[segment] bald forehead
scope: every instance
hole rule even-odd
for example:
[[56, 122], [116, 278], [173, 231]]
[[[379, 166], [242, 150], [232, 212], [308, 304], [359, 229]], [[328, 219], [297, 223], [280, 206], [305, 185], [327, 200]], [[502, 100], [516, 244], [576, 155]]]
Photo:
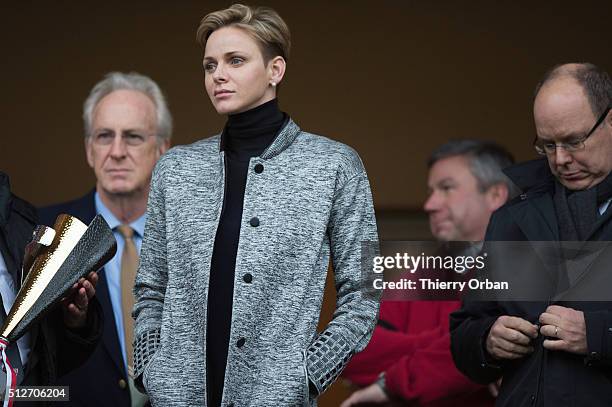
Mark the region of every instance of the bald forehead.
[[[587, 92], [584, 88], [584, 83], [578, 79], [584, 71], [588, 69], [588, 64], [580, 63], [569, 63], [558, 66], [546, 74], [546, 76], [536, 89], [536, 95], [534, 105], [534, 113], [543, 103], [546, 107], [551, 101], [555, 107], [572, 102], [576, 107], [587, 104], [592, 112], [592, 107]], [[559, 104], [553, 102], [561, 102]]]
[[561, 65], [556, 68], [550, 73], [549, 78], [553, 78], [556, 76], [565, 76], [563, 75], [574, 76], [578, 70], [585, 67], [584, 64], [576, 63], [569, 63], [567, 64]]
[[579, 71], [585, 68], [584, 64], [574, 63], [570, 63], [568, 64], [560, 65], [548, 72], [541, 82], [538, 85], [536, 89], [536, 96], [540, 91], [547, 84], [557, 81], [561, 81], [562, 82], [567, 80], [575, 82]]
[[561, 97], [576, 96], [584, 98], [586, 101], [586, 95], [581, 85], [572, 77], [568, 75], [562, 75], [551, 79], [544, 83], [541, 88], [536, 97], [536, 101], [543, 97]]
[[537, 117], [539, 113], [549, 114], [554, 116], [559, 115], [567, 115], [570, 111], [579, 114], [585, 114], [592, 113], [590, 107], [588, 99], [583, 88], [576, 80], [569, 76], [563, 75], [550, 80], [543, 85], [536, 97], [534, 105], [534, 113]]

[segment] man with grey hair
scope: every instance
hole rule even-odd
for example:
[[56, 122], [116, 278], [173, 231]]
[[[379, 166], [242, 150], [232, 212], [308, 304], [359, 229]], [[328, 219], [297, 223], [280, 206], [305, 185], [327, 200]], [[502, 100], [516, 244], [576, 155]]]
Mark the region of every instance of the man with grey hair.
[[105, 314], [104, 338], [85, 366], [58, 380], [58, 384], [70, 386], [70, 399], [73, 405], [102, 406], [140, 406], [147, 403], [146, 397], [134, 389], [132, 378], [133, 319], [131, 315], [134, 299], [132, 292], [145, 223], [145, 213], [153, 168], [160, 157], [169, 147], [172, 130], [172, 119], [162, 92], [154, 81], [141, 74], [112, 72], [94, 86], [84, 104], [85, 145], [86, 159], [96, 175], [96, 188], [80, 199], [40, 209], [39, 213], [42, 223], [52, 225], [58, 214], [67, 213], [76, 216], [88, 224], [96, 214], [101, 214], [114, 231], [118, 246], [117, 253], [100, 274], [97, 295]]
[[[508, 168], [506, 172], [522, 191], [521, 195], [493, 215], [487, 233], [486, 241], [574, 242], [554, 245], [559, 251], [558, 257], [552, 260], [536, 257], [542, 266], [542, 272], [552, 283], [539, 301], [465, 301], [460, 310], [451, 316], [452, 353], [458, 368], [474, 380], [484, 383], [503, 378], [497, 405], [502, 406], [532, 405], [537, 406], [610, 406], [612, 402], [612, 306], [611, 302], [593, 301], [585, 290], [580, 298], [572, 295], [589, 280], [588, 270], [609, 270], [610, 264], [606, 256], [584, 256], [585, 250], [565, 250], [571, 246], [587, 249], [586, 242], [608, 242], [612, 240], [612, 116], [612, 81], [606, 71], [590, 63], [574, 63], [553, 67], [537, 87], [533, 110], [536, 131], [535, 150], [542, 158]], [[577, 266], [584, 257], [589, 257], [587, 270]]]
[[[459, 301], [414, 301], [409, 297], [402, 301], [381, 301], [379, 321], [369, 345], [352, 359], [343, 375], [356, 385], [367, 386], [356, 392], [343, 403], [341, 407], [347, 407], [367, 403], [385, 405], [408, 405], [446, 406], [451, 405], [492, 406], [497, 390], [495, 383], [489, 385], [490, 395], [486, 388], [470, 381], [455, 368], [450, 352], [448, 323], [449, 313], [459, 308]], [[502, 169], [513, 163], [513, 158], [505, 149], [491, 142], [464, 139], [449, 142], [434, 150], [427, 163], [429, 169], [428, 182], [429, 196], [423, 207], [428, 214], [432, 235], [440, 242], [463, 241], [483, 241], [490, 215], [505, 203], [508, 197], [516, 193], [514, 184], [502, 173]]]
[[425, 211], [429, 214], [430, 228], [435, 238], [442, 241], [479, 241], [483, 240], [491, 214], [508, 199], [518, 195], [517, 187], [503, 174], [502, 169], [511, 165], [514, 161], [512, 156], [504, 149], [495, 143], [475, 140], [464, 139], [446, 143], [433, 152], [428, 161], [430, 195], [424, 206]]

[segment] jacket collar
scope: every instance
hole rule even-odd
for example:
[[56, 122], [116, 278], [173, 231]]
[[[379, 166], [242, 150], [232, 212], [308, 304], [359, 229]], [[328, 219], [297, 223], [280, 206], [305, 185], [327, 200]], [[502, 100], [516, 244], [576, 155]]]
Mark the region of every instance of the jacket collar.
[[506, 168], [503, 171], [517, 187], [521, 189], [524, 193], [552, 191], [555, 179], [549, 168], [547, 160], [545, 158], [541, 158], [516, 164]]
[[35, 225], [38, 219], [36, 210], [32, 205], [20, 198], [12, 194], [10, 188], [10, 184], [8, 175], [0, 171], [0, 227], [4, 228], [8, 226], [9, 221], [13, 213], [17, 213], [31, 223]]
[[[509, 206], [509, 211], [529, 240], [559, 240], [558, 225], [552, 195], [554, 191], [554, 183], [555, 179], [550, 170], [546, 159], [536, 159], [507, 167], [503, 171], [518, 188], [523, 192], [518, 198], [520, 202]], [[535, 208], [536, 212], [524, 209], [526, 205]]]
[[[547, 160], [543, 158], [520, 163], [506, 168], [502, 171], [521, 189], [520, 199], [525, 204], [535, 207], [548, 228], [542, 228], [542, 224], [535, 218], [527, 216], [522, 210], [521, 205], [510, 205], [510, 210], [521, 227], [530, 240], [559, 240], [558, 223], [553, 200], [555, 178], [549, 168]], [[592, 236], [601, 231], [601, 227], [606, 224], [612, 216], [612, 211], [608, 210], [603, 216], [599, 218], [586, 240], [590, 240]]]
[[[273, 141], [260, 156], [261, 158], [266, 160], [275, 157], [291, 145], [301, 130], [297, 124], [289, 117], [284, 126]], [[223, 137], [219, 137], [219, 152], [224, 149]]]

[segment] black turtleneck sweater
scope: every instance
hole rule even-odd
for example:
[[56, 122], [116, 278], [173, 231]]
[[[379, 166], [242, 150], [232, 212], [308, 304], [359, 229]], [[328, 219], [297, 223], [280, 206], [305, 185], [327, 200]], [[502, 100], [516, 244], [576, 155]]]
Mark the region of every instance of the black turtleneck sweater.
[[258, 156], [271, 144], [287, 119], [287, 115], [280, 111], [276, 98], [250, 110], [229, 116], [221, 138], [221, 149], [225, 151], [225, 166], [226, 174], [223, 206], [215, 239], [211, 263], [207, 310], [207, 348], [208, 394], [210, 406], [220, 406], [226, 367], [232, 316], [234, 277], [248, 167], [250, 158]]

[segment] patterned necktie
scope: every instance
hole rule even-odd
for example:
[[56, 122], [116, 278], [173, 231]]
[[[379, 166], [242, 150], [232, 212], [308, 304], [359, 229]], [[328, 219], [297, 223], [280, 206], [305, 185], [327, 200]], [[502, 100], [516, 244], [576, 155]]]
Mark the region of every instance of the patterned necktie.
[[121, 277], [120, 281], [121, 285], [123, 322], [125, 343], [125, 347], [128, 369], [128, 375], [132, 377], [133, 361], [133, 345], [134, 321], [132, 318], [132, 311], [134, 304], [133, 288], [139, 260], [136, 246], [133, 238], [134, 232], [132, 228], [128, 225], [121, 225], [116, 228], [123, 237], [125, 242], [121, 260]]

